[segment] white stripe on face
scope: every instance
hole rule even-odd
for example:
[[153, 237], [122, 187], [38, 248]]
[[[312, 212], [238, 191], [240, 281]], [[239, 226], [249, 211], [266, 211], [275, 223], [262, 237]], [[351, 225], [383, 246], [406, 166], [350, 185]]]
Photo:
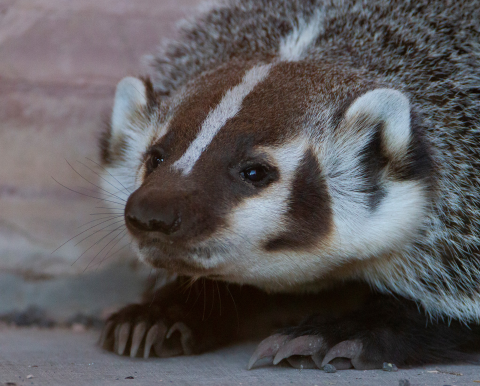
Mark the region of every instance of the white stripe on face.
[[245, 73], [241, 83], [226, 92], [223, 98], [214, 110], [210, 111], [202, 126], [198, 135], [181, 158], [173, 164], [173, 168], [179, 170], [185, 175], [189, 174], [192, 169], [204, 150], [206, 149], [220, 129], [224, 126], [226, 122], [240, 111], [243, 100], [253, 89], [259, 83], [266, 78], [271, 68], [271, 64], [254, 67]]

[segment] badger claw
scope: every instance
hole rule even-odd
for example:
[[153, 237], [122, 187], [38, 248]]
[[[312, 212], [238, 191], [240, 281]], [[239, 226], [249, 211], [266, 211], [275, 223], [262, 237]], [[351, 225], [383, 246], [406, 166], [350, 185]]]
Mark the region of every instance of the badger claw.
[[339, 343], [330, 349], [326, 354], [322, 362], [322, 366], [328, 363], [334, 364], [337, 369], [342, 369], [340, 364], [347, 365], [345, 358], [349, 359], [351, 364], [348, 368], [353, 367], [358, 370], [363, 370], [378, 369], [382, 368], [382, 362], [365, 362], [360, 359], [363, 349], [363, 344], [358, 340], [347, 340]]
[[279, 334], [275, 334], [265, 339], [260, 343], [250, 359], [247, 368], [249, 371], [253, 367], [256, 362], [262, 358], [275, 356], [280, 348], [287, 342], [288, 338], [286, 335]]
[[279, 363], [282, 360], [288, 357], [301, 355], [302, 356], [308, 356], [313, 355], [323, 350], [324, 346], [324, 342], [322, 338], [317, 336], [305, 335], [293, 339], [284, 344], [278, 351], [274, 358], [273, 363], [275, 365]]
[[115, 334], [116, 343], [117, 351], [116, 349], [117, 354], [122, 355], [123, 355], [124, 352], [127, 345], [128, 339], [130, 335], [130, 329], [131, 327], [130, 323], [124, 323], [118, 326], [117, 326]]
[[130, 351], [130, 357], [134, 358], [137, 354], [139, 348], [141, 344], [146, 331], [146, 323], [144, 322], [140, 322], [135, 326], [133, 330], [131, 346]]
[[334, 360], [338, 358], [346, 358], [351, 361], [357, 358], [361, 354], [363, 346], [361, 342], [354, 340], [350, 341], [343, 341], [339, 343], [330, 349], [326, 354], [322, 362], [322, 366], [323, 366]]
[[292, 339], [285, 335], [280, 334], [276, 334], [267, 338], [261, 342], [252, 356], [246, 369], [251, 369], [258, 360], [267, 357], [274, 357], [273, 364], [275, 365], [286, 359], [291, 366], [295, 368], [317, 368], [321, 361], [318, 357], [319, 353], [325, 353], [325, 344], [321, 337], [312, 335], [302, 336]]
[[[147, 359], [150, 355], [151, 348], [155, 345], [161, 347], [164, 339], [167, 328], [163, 323], [157, 323], [151, 327], [148, 331], [145, 339], [144, 354], [144, 358]], [[156, 350], [155, 351], [157, 354]]]
[[181, 322], [176, 322], [169, 330], [166, 336], [168, 340], [174, 332], [179, 331], [181, 335], [180, 340], [184, 355], [193, 355], [193, 342], [192, 333], [191, 329]]

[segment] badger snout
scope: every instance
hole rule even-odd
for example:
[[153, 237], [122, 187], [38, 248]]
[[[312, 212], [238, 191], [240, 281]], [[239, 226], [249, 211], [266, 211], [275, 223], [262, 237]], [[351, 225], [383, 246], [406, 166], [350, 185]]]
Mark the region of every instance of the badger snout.
[[213, 222], [208, 206], [202, 205], [203, 197], [194, 191], [186, 191], [170, 189], [162, 189], [162, 187], [147, 185], [139, 188], [130, 196], [125, 207], [124, 218], [128, 230], [135, 240], [134, 244], [138, 249], [139, 255], [143, 261], [157, 268], [163, 268], [178, 273], [189, 275], [209, 274], [212, 267], [210, 246], [205, 244], [209, 242], [210, 228], [207, 226]]
[[124, 214], [126, 224], [129, 231], [135, 236], [140, 236], [147, 232], [161, 234], [168, 236], [179, 232], [181, 228], [182, 218], [182, 214], [179, 207], [178, 198], [171, 197], [167, 197], [159, 191], [139, 189], [129, 196], [126, 206]]

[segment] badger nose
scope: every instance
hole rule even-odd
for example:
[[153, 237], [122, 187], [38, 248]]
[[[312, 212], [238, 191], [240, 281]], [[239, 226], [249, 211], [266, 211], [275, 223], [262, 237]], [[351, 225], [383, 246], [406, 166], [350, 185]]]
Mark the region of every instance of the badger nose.
[[143, 232], [158, 232], [169, 235], [175, 232], [179, 229], [181, 222], [181, 217], [172, 200], [163, 198], [154, 192], [137, 190], [128, 199], [125, 209], [125, 221], [128, 229], [134, 233]]

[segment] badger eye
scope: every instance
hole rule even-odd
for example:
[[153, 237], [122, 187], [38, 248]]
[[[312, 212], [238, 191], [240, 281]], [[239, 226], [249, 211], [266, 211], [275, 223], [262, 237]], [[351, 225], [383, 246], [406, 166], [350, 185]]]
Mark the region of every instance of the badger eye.
[[161, 151], [155, 150], [150, 153], [147, 163], [147, 170], [150, 172], [157, 168], [160, 164], [164, 162], [164, 157]]
[[241, 171], [240, 174], [243, 179], [249, 182], [256, 184], [261, 183], [265, 181], [269, 175], [268, 169], [265, 166], [261, 165], [255, 165], [247, 168]]

